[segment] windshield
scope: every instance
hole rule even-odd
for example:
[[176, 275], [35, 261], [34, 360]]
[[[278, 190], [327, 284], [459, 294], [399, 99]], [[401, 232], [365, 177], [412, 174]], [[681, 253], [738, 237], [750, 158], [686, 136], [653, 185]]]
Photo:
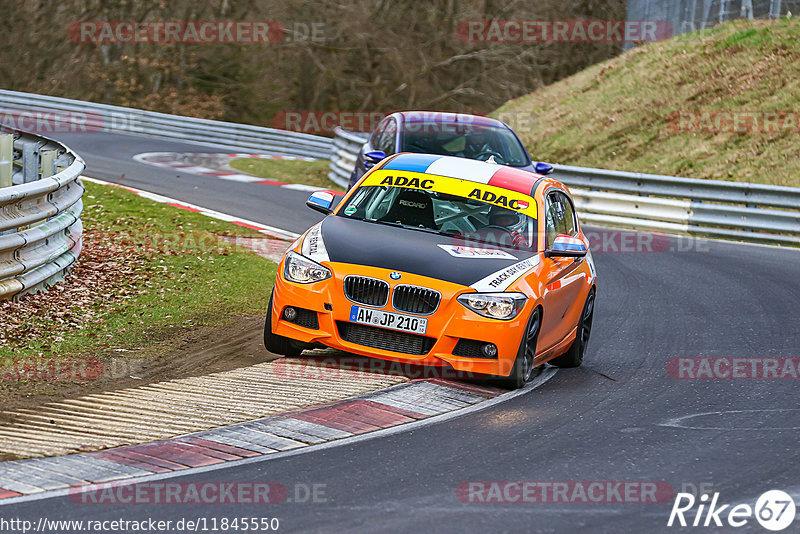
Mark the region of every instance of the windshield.
[[508, 248], [536, 250], [536, 219], [514, 210], [472, 198], [429, 190], [413, 189], [388, 186], [363, 186], [358, 188], [337, 214], [344, 217], [380, 224], [394, 225], [416, 230], [433, 232], [469, 241], [479, 242]]
[[523, 146], [511, 131], [506, 128], [464, 123], [421, 122], [409, 122], [404, 125], [400, 151], [454, 156], [483, 161], [491, 161], [498, 164], [520, 167], [530, 165], [530, 160]]

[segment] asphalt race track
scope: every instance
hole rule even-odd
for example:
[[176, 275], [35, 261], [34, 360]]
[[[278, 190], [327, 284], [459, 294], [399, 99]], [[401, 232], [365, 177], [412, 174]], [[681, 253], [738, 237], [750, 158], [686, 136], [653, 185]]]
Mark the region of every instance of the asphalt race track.
[[304, 206], [309, 192], [281, 188], [254, 183], [240, 183], [187, 173], [132, 161], [134, 155], [146, 152], [213, 152], [212, 147], [166, 141], [139, 136], [106, 134], [94, 132], [86, 134], [65, 134], [58, 138], [83, 157], [87, 164], [86, 174], [91, 177], [142, 189], [239, 217], [261, 222], [269, 220], [279, 222], [282, 229], [300, 233], [323, 217]]
[[[562, 371], [538, 389], [487, 409], [417, 429], [265, 461], [182, 476], [172, 481], [279, 482], [288, 488], [291, 501], [276, 505], [152, 506], [76, 504], [68, 496], [21, 503], [2, 509], [4, 516], [68, 519], [278, 517], [281, 531], [304, 532], [501, 532], [767, 532], [752, 518], [744, 528], [667, 528], [674, 493], [660, 503], [578, 502], [532, 503], [477, 503], [460, 501], [457, 488], [468, 481], [643, 481], [669, 484], [675, 492], [699, 487], [719, 494], [720, 503], [751, 503], [766, 490], [779, 489], [800, 496], [800, 404], [796, 379], [677, 379], [668, 375], [667, 364], [671, 358], [703, 357], [752, 358], [800, 357], [800, 251], [767, 247], [674, 238], [668, 251], [628, 253], [594, 249], [599, 285], [593, 335], [583, 368]], [[235, 183], [175, 172], [131, 161], [133, 154], [150, 151], [209, 152], [209, 148], [128, 136], [95, 133], [61, 138], [87, 160], [87, 175], [140, 188], [299, 233], [319, 218], [303, 206], [307, 193], [257, 184]], [[293, 492], [314, 483], [323, 489], [314, 503]], [[615, 231], [597, 230], [603, 236]]]

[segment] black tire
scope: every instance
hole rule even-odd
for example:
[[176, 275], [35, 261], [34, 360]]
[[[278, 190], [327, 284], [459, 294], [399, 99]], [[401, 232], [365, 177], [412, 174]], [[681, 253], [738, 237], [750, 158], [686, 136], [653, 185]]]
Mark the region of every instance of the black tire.
[[541, 325], [541, 311], [537, 307], [532, 313], [521, 341], [517, 356], [511, 371], [508, 377], [503, 377], [500, 381], [501, 385], [509, 389], [517, 389], [523, 386], [534, 378], [538, 374], [534, 372], [534, 362], [536, 354], [536, 346]]
[[572, 368], [579, 367], [582, 363], [590, 337], [593, 320], [594, 305], [595, 299], [595, 292], [593, 288], [587, 297], [578, 325], [576, 337], [569, 349], [562, 355], [549, 361], [550, 364], [562, 368]]
[[264, 333], [264, 344], [266, 349], [270, 352], [289, 357], [299, 357], [303, 350], [302, 346], [297, 342], [285, 337], [274, 334], [271, 327], [271, 321], [273, 306], [273, 299], [271, 295], [269, 302], [265, 324]]

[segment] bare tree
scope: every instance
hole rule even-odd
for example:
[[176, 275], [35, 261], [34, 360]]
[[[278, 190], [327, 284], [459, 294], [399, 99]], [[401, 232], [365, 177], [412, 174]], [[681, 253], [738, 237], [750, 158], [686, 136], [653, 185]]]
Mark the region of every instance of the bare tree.
[[[0, 87], [240, 122], [267, 124], [281, 110], [356, 110], [433, 109], [486, 112], [505, 102], [620, 52], [621, 43], [466, 42], [458, 37], [459, 25], [469, 20], [564, 20], [583, 19], [624, 20], [626, 0], [431, 0], [422, 3], [414, 0], [270, 0], [216, 0], [200, 3], [189, 0], [165, 0], [157, 3], [140, 0], [64, 0], [57, 2], [33, 0], [23, 3], [0, 0], [0, 10], [7, 16], [0, 37]], [[66, 26], [69, 22], [86, 21], [146, 21], [279, 20], [288, 31], [280, 43], [224, 44], [154, 43], [86, 43], [70, 40]], [[311, 38], [307, 30], [313, 26], [322, 33]]]

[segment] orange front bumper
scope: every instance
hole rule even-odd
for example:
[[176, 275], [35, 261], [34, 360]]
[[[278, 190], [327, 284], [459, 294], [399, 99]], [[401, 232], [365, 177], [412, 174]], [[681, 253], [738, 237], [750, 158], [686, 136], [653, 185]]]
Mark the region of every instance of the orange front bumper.
[[[273, 294], [272, 326], [275, 334], [307, 343], [317, 343], [341, 350], [379, 359], [428, 366], [450, 366], [458, 371], [505, 376], [509, 374], [517, 354], [533, 303], [529, 300], [516, 318], [506, 321], [485, 318], [468, 309], [457, 301], [456, 296], [474, 291], [464, 286], [402, 272], [402, 280], [391, 282], [389, 270], [341, 263], [326, 263], [333, 273], [332, 278], [311, 284], [296, 284], [283, 278], [283, 261], [279, 267]], [[399, 284], [409, 284], [438, 290], [442, 296], [439, 308], [428, 319], [426, 336], [435, 340], [430, 351], [423, 355], [408, 354], [354, 343], [342, 339], [337, 322], [349, 322], [352, 302], [345, 297], [343, 287], [344, 278], [349, 275], [367, 276], [386, 281], [393, 287]], [[460, 338], [494, 343], [499, 351], [496, 359], [474, 358], [453, 355], [454, 349]], [[283, 319], [283, 311], [288, 305], [303, 308], [318, 313], [319, 330], [302, 327]], [[386, 306], [378, 309], [396, 312], [389, 301]]]

